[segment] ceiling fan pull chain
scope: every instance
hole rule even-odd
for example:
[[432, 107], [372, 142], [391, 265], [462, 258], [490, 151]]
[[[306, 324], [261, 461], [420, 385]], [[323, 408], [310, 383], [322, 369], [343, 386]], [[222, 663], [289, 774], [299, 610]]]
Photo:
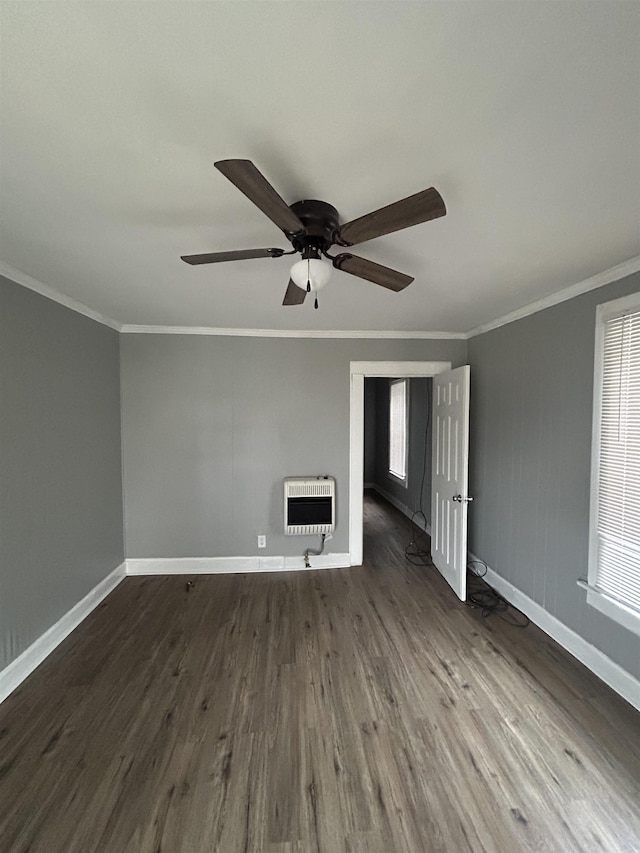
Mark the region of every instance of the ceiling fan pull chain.
[[311, 290], [310, 279], [310, 263], [308, 258], [307, 261], [308, 270], [307, 279], [307, 287], [306, 289], [308, 294]]
[[317, 295], [314, 301], [314, 309], [318, 309], [318, 302]]

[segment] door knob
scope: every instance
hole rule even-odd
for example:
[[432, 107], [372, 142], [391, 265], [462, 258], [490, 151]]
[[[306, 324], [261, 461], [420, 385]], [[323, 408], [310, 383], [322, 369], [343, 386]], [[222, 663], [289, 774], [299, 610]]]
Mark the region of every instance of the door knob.
[[453, 496], [453, 501], [463, 503], [463, 502], [468, 503], [473, 501], [473, 497], [470, 496], [464, 497], [460, 494], [458, 494]]

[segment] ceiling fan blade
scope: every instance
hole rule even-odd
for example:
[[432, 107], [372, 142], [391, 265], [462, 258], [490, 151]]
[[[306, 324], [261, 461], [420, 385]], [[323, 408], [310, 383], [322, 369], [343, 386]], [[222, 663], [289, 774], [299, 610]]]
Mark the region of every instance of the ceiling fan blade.
[[230, 159], [215, 162], [214, 166], [226, 177], [281, 229], [288, 234], [295, 234], [304, 232], [304, 227], [301, 221], [251, 161], [240, 159]]
[[269, 257], [280, 257], [284, 254], [284, 250], [277, 248], [267, 248], [263, 249], [243, 250], [180, 256], [182, 260], [189, 264], [194, 265], [214, 263], [238, 260], [251, 259]]
[[288, 305], [297, 305], [301, 304], [305, 301], [306, 291], [300, 288], [290, 279], [286, 290], [283, 302], [283, 306]]
[[336, 242], [342, 245], [351, 246], [390, 233], [416, 225], [446, 215], [446, 208], [443, 200], [436, 189], [432, 187], [370, 213], [343, 225], [338, 229]]
[[415, 278], [365, 259], [345, 252], [333, 258], [333, 267], [397, 292], [408, 286]]

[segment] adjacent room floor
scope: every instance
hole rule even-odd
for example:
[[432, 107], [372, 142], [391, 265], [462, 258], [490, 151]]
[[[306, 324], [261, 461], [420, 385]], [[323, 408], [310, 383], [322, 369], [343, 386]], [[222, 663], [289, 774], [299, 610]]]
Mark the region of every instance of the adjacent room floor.
[[640, 715], [534, 625], [522, 630], [461, 604], [433, 569], [413, 566], [403, 558], [410, 531], [407, 520], [380, 499], [366, 499], [365, 564], [360, 568], [272, 574], [128, 578], [0, 708], [0, 849], [5, 853], [313, 853], [429, 853], [433, 851], [640, 851]]

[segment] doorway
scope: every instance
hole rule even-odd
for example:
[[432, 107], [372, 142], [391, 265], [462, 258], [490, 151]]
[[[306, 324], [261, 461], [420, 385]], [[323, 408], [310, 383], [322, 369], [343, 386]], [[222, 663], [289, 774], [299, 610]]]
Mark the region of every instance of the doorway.
[[[387, 502], [397, 509], [422, 531], [429, 533], [431, 498], [431, 474], [432, 454], [431, 433], [432, 377], [395, 378], [365, 377], [364, 416], [364, 548], [363, 557], [367, 558], [367, 520], [369, 512], [377, 513], [375, 496], [381, 496], [377, 507], [381, 512]], [[425, 556], [418, 552], [426, 546], [417, 530], [416, 539], [408, 545], [416, 559]]]
[[350, 366], [351, 391], [350, 396], [350, 475], [349, 498], [349, 549], [351, 565], [361, 565], [363, 560], [363, 503], [364, 481], [364, 386], [365, 378], [428, 378], [450, 370], [451, 362], [398, 362], [352, 362]]

